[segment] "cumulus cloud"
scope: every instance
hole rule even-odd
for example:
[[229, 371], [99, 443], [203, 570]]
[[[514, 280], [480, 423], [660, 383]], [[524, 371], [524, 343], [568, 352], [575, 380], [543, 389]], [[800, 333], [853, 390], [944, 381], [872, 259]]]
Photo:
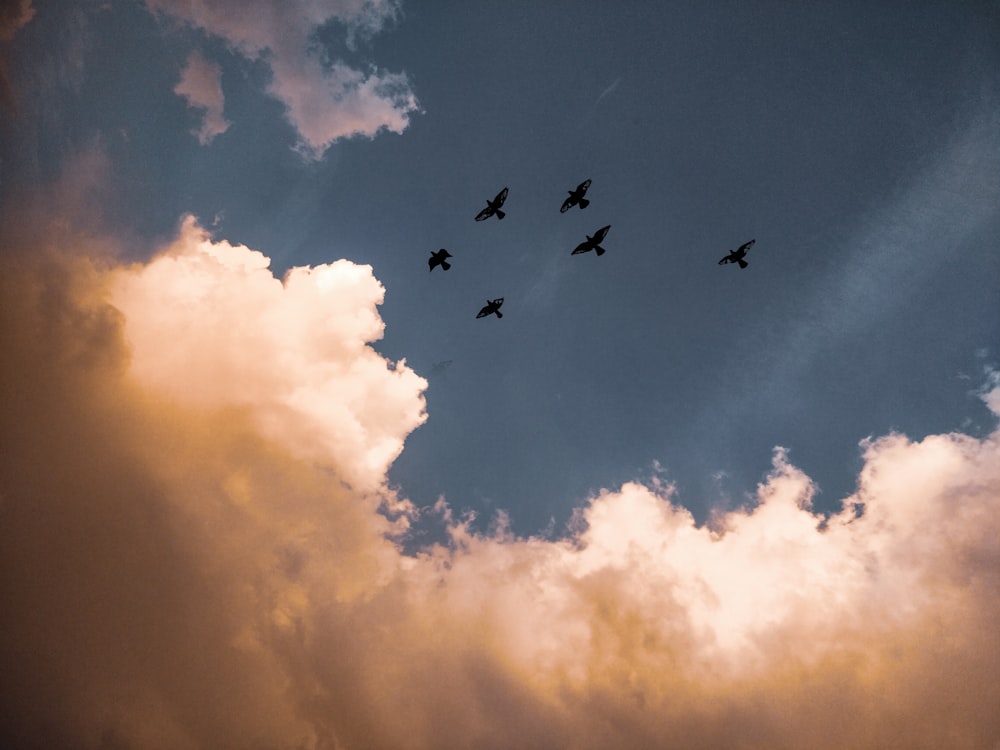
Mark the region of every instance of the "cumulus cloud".
[[341, 261], [274, 279], [263, 253], [209, 237], [192, 219], [184, 219], [175, 238], [147, 264], [123, 266], [93, 247], [81, 257], [63, 234], [31, 233], [31, 246], [3, 256], [0, 295], [3, 352], [0, 475], [0, 724], [5, 746], [59, 748], [609, 748], [993, 748], [999, 739], [1000, 603], [1000, 436], [933, 435], [915, 443], [900, 434], [866, 441], [857, 492], [829, 519], [811, 512], [812, 482], [779, 451], [753, 506], [719, 515], [711, 529], [696, 525], [670, 487], [630, 483], [584, 502], [565, 539], [515, 538], [500, 516], [489, 533], [477, 533], [442, 502], [438, 507], [451, 541], [408, 557], [392, 540], [399, 529], [385, 515], [384, 473], [405, 437], [423, 418], [422, 381], [401, 363], [387, 364], [367, 345], [382, 332], [376, 309], [383, 292], [368, 268]]
[[343, 260], [314, 268], [292, 268], [281, 282], [274, 277], [264, 254], [223, 241], [214, 242], [192, 217], [185, 218], [175, 241], [150, 263], [115, 273], [110, 303], [127, 312], [124, 334], [131, 348], [131, 371], [141, 382], [183, 404], [199, 407], [232, 407], [248, 410], [261, 432], [301, 458], [337, 464], [344, 480], [367, 491], [379, 487], [389, 466], [402, 449], [404, 437], [425, 420], [420, 393], [427, 383], [402, 363], [389, 363], [367, 345], [382, 337], [383, 325], [375, 307], [382, 302], [384, 291], [369, 267]]
[[221, 85], [221, 70], [218, 65], [207, 60], [196, 51], [190, 54], [180, 80], [173, 91], [185, 99], [190, 107], [196, 110], [201, 118], [201, 126], [193, 131], [201, 144], [206, 145], [219, 135], [225, 132], [231, 124], [223, 117], [224, 105], [224, 97]]
[[346, 26], [349, 44], [357, 34], [374, 34], [397, 15], [397, 2], [372, 0], [310, 1], [288, 3], [277, 0], [149, 0], [150, 8], [225, 40], [231, 48], [248, 58], [261, 60], [271, 68], [272, 76], [268, 92], [285, 105], [288, 119], [300, 134], [302, 152], [318, 159], [335, 140], [358, 135], [373, 137], [383, 129], [400, 134], [407, 127], [410, 114], [418, 109], [418, 103], [405, 74], [353, 68], [341, 60], [326, 60], [315, 39], [316, 30], [334, 21]]

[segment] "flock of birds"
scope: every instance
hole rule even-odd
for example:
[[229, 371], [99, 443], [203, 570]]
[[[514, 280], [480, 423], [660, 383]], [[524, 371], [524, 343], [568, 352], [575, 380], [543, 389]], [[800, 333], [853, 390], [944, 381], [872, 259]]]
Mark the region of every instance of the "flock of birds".
[[[601, 245], [612, 225], [606, 225], [589, 236], [572, 251], [572, 255], [582, 254], [593, 250], [598, 257], [607, 252]], [[507, 215], [501, 208], [508, 197], [508, 187], [504, 187], [492, 200], [487, 200], [487, 205], [474, 217], [477, 222], [485, 220], [495, 215], [499, 221]], [[574, 206], [584, 209], [591, 203], [585, 196], [592, 180], [588, 179], [579, 184], [574, 190], [570, 190], [560, 209], [560, 213], [564, 213]], [[731, 251], [719, 261], [719, 265], [735, 263], [742, 269], [748, 266], [745, 256], [750, 247], [756, 242], [754, 238]], [[431, 251], [431, 256], [428, 261], [430, 272], [439, 266], [446, 272], [452, 265], [446, 260], [452, 256], [446, 249], [442, 248], [437, 251]], [[492, 300], [487, 300], [487, 304], [476, 315], [476, 319], [495, 315], [498, 319], [503, 317], [500, 308], [504, 301], [503, 296]]]

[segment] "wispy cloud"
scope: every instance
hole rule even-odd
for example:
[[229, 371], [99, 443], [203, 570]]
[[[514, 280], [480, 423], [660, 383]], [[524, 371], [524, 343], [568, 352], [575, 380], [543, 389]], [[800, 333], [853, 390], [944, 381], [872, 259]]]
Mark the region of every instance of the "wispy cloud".
[[35, 12], [31, 0], [11, 0], [0, 5], [0, 42], [9, 42], [20, 28], [27, 24], [34, 16]]
[[594, 104], [595, 107], [605, 98], [615, 91], [622, 79], [619, 77], [611, 84], [607, 88], [601, 92]]
[[202, 145], [207, 145], [217, 136], [225, 132], [230, 124], [224, 117], [224, 98], [221, 82], [221, 68], [216, 64], [207, 60], [198, 52], [194, 51], [189, 56], [180, 80], [173, 91], [185, 99], [190, 107], [198, 111], [201, 121], [200, 126], [193, 132]]
[[286, 106], [286, 115], [301, 137], [300, 150], [311, 158], [318, 158], [338, 139], [355, 136], [373, 137], [382, 130], [400, 133], [408, 126], [409, 116], [420, 108], [405, 73], [380, 72], [375, 66], [363, 71], [338, 60], [326, 61], [317, 47], [313, 35], [323, 25], [335, 20], [346, 26], [349, 44], [359, 34], [373, 34], [397, 16], [398, 10], [395, 2], [281, 2], [277, 0], [252, 0], [245, 2], [230, 0], [149, 0], [150, 8], [225, 40], [232, 49], [248, 58], [262, 60], [273, 73], [268, 92]]
[[34, 17], [35, 11], [30, 0], [14, 0], [0, 4], [0, 104], [7, 106], [13, 106], [14, 100], [9, 81], [7, 50], [2, 46], [11, 41], [19, 29], [25, 25]]

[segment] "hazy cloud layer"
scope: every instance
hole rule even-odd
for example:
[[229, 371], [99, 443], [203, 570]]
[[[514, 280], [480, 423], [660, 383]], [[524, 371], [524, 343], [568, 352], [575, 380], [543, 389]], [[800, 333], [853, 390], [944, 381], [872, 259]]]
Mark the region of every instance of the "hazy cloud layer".
[[937, 435], [915, 443], [897, 434], [866, 442], [858, 490], [840, 515], [825, 519], [810, 512], [811, 483], [778, 452], [755, 507], [719, 515], [710, 529], [697, 527], [667, 487], [627, 484], [585, 502], [565, 540], [514, 538], [499, 517], [491, 534], [475, 534], [441, 502], [452, 543], [408, 558], [389, 540], [397, 528], [377, 508], [392, 497], [377, 489], [403, 438], [422, 420], [422, 381], [402, 364], [390, 365], [367, 346], [383, 327], [375, 310], [383, 291], [368, 268], [341, 261], [274, 279], [263, 253], [213, 239], [187, 218], [175, 239], [148, 264], [121, 268], [88, 239], [89, 258], [73, 252], [72, 237], [41, 232], [2, 260], [2, 449], [0, 456], [0, 723], [6, 746], [58, 748], [722, 748], [993, 748], [999, 740], [1000, 606], [1000, 449], [997, 436]]
[[407, 126], [410, 114], [419, 108], [405, 74], [355, 69], [340, 60], [327, 60], [315, 40], [317, 29], [334, 20], [346, 26], [349, 44], [359, 34], [374, 34], [397, 15], [397, 3], [371, 0], [342, 0], [286, 3], [277, 0], [148, 0], [149, 7], [224, 39], [232, 48], [248, 58], [264, 60], [274, 75], [267, 91], [286, 106], [288, 119], [302, 137], [301, 150], [317, 159], [337, 139], [359, 135], [372, 137], [384, 128], [400, 134]]
[[224, 97], [221, 84], [221, 69], [218, 65], [207, 60], [197, 51], [190, 53], [180, 81], [173, 91], [185, 99], [190, 107], [196, 110], [201, 120], [201, 126], [193, 131], [201, 144], [206, 145], [219, 135], [225, 132], [230, 124], [224, 117]]

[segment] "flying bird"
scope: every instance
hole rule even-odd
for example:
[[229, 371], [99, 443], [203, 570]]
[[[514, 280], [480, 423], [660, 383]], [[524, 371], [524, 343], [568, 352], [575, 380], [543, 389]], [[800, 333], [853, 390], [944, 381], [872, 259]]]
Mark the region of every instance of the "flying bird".
[[579, 254], [594, 250], [598, 256], [603, 255], [606, 250], [600, 244], [606, 236], [610, 228], [610, 224], [594, 232], [594, 236], [588, 236], [585, 242], [578, 245], [571, 253], [573, 255]]
[[719, 265], [733, 263], [737, 263], [741, 269], [748, 267], [748, 262], [744, 259], [749, 248], [756, 242], [754, 238], [742, 245], [737, 249], [732, 251], [719, 261]]
[[431, 251], [431, 256], [428, 260], [430, 271], [433, 271], [435, 267], [440, 265], [445, 272], [450, 269], [451, 265], [445, 258], [452, 257], [445, 248], [441, 248], [438, 252]]
[[491, 300], [487, 300], [487, 304], [479, 312], [476, 317], [477, 319], [485, 317], [494, 313], [498, 318], [502, 318], [503, 316], [499, 309], [502, 305], [504, 301], [503, 297]]
[[500, 221], [505, 217], [505, 212], [499, 210], [506, 200], [508, 193], [508, 186], [500, 191], [492, 201], [487, 200], [487, 207], [480, 211], [475, 218], [476, 221], [482, 221], [495, 214]]
[[560, 209], [560, 213], [564, 213], [575, 205], [579, 205], [582, 210], [589, 205], [590, 201], [584, 198], [585, 195], [591, 183], [591, 179], [588, 179], [579, 184], [575, 190], [569, 191], [569, 196], [564, 201]]

